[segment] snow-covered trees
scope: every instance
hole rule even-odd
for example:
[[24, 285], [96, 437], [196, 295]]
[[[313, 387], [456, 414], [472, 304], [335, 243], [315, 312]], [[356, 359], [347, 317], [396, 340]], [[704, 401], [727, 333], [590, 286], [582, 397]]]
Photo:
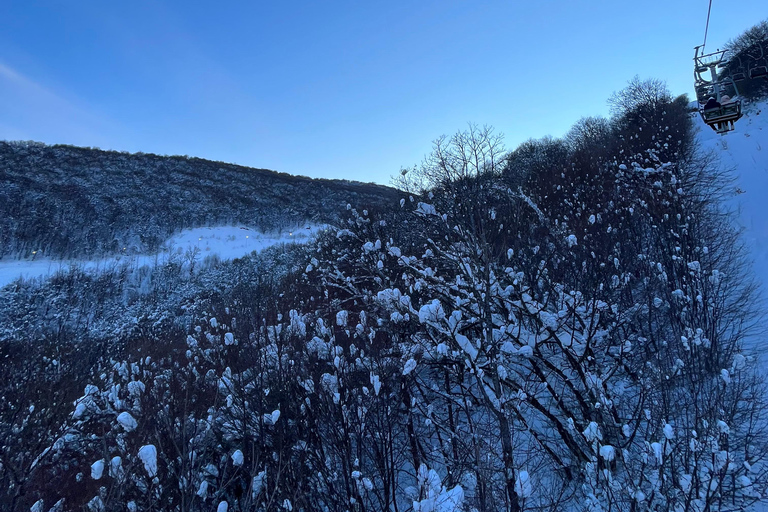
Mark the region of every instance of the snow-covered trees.
[[[736, 237], [716, 199], [721, 176], [711, 164], [692, 150], [689, 133], [659, 137], [645, 152], [619, 139], [617, 147], [632, 149], [605, 160], [579, 162], [591, 168], [566, 167], [551, 189], [513, 190], [494, 170], [495, 162], [475, 166], [478, 172], [459, 172], [468, 146], [474, 155], [491, 154], [463, 142], [479, 140], [471, 131], [436, 145], [436, 154], [427, 161], [424, 176], [434, 187], [419, 198], [402, 202], [409, 213], [388, 229], [361, 214], [338, 236], [353, 245], [331, 245], [337, 253], [325, 273], [329, 284], [361, 305], [376, 293], [379, 322], [401, 347], [401, 371], [417, 426], [410, 462], [413, 471], [423, 462], [443, 473], [446, 487], [466, 480], [468, 501], [483, 510], [586, 505], [590, 508], [703, 510], [724, 505], [746, 507], [765, 483], [755, 463], [764, 459], [761, 387], [752, 358], [744, 354], [743, 339], [751, 318], [749, 281], [738, 255]], [[650, 128], [666, 115], [686, 115], [668, 95], [654, 93], [659, 100], [640, 117], [620, 117], [600, 133], [622, 135], [639, 122]], [[418, 448], [426, 441], [435, 447], [429, 457]], [[734, 436], [729, 416], [734, 419], [742, 433]]]
[[[129, 296], [122, 314], [106, 319], [83, 305], [100, 287], [90, 279], [64, 276], [49, 288], [20, 287], [3, 300], [15, 310], [4, 317], [2, 355], [21, 363], [2, 367], [0, 509], [237, 511], [252, 510], [448, 511], [601, 510], [700, 512], [743, 509], [766, 492], [764, 389], [749, 342], [754, 292], [740, 260], [738, 236], [719, 200], [720, 171], [694, 149], [684, 107], [656, 83], [635, 82], [652, 100], [623, 103], [611, 119], [583, 119], [564, 140], [530, 141], [508, 155], [491, 129], [474, 127], [438, 142], [424, 164], [404, 174], [410, 186], [393, 210], [376, 211], [348, 206], [344, 219], [305, 250], [279, 251], [190, 276], [172, 267], [152, 277], [157, 283], [138, 299], [118, 275], [101, 282], [116, 294]], [[10, 340], [27, 332], [43, 341], [29, 348]], [[98, 344], [80, 333], [94, 331], [106, 325]], [[121, 318], [134, 317], [129, 328], [114, 328]]]

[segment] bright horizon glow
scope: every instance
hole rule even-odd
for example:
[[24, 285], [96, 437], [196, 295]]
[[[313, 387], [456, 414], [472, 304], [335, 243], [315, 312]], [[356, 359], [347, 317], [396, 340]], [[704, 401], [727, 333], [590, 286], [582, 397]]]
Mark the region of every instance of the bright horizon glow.
[[[125, 4], [88, 0], [80, 2], [12, 2], [4, 8], [4, 26], [0, 34], [0, 139], [70, 144], [134, 152], [187, 155], [308, 176], [388, 183], [400, 168], [419, 163], [436, 137], [466, 128], [468, 122], [491, 125], [504, 135], [508, 150], [530, 138], [564, 135], [580, 117], [608, 115], [607, 98], [635, 76], [665, 80], [672, 94], [693, 93], [693, 47], [702, 43], [708, 0], [650, 1], [641, 4], [614, 1], [466, 2], [451, 1], [393, 2], [226, 2], [213, 8], [209, 2], [141, 1]], [[737, 3], [713, 0], [708, 42], [712, 50], [768, 16], [765, 0], [745, 0]]]

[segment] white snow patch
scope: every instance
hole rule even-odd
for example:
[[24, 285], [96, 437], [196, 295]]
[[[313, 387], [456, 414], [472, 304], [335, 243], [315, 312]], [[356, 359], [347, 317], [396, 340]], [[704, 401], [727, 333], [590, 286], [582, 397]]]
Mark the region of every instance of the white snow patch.
[[433, 205], [421, 202], [419, 202], [416, 211], [424, 215], [438, 215], [437, 211]]
[[473, 362], [477, 358], [478, 354], [478, 350], [474, 346], [470, 340], [465, 336], [457, 333], [454, 337], [461, 348], [470, 358]]
[[[441, 480], [437, 472], [433, 470], [429, 470], [422, 464], [419, 469], [418, 474], [418, 479], [423, 492], [421, 493], [422, 499], [418, 501], [413, 501], [413, 512], [455, 512], [461, 510], [464, 498], [463, 488], [459, 485], [449, 489], [442, 485]], [[408, 492], [411, 490], [406, 488], [406, 495], [414, 496], [414, 498], [420, 494], [418, 490], [412, 489], [416, 492]]]
[[116, 479], [123, 477], [122, 463], [122, 459], [120, 456], [116, 456], [111, 459], [110, 463], [109, 472], [109, 476]]
[[266, 470], [261, 470], [257, 475], [253, 477], [251, 489], [251, 495], [254, 500], [262, 491], [264, 486], [264, 482], [266, 478]]
[[427, 304], [423, 305], [420, 309], [418, 314], [420, 323], [435, 323], [445, 318], [445, 313], [439, 300], [435, 299]]
[[616, 451], [614, 447], [610, 445], [605, 445], [600, 447], [599, 453], [602, 458], [607, 461], [612, 461], [615, 459]]
[[515, 483], [515, 493], [521, 498], [526, 498], [531, 496], [532, 490], [532, 484], [531, 479], [528, 472], [524, 470], [518, 472]]
[[590, 422], [586, 428], [583, 432], [584, 437], [590, 442], [597, 440], [602, 440], [602, 434], [600, 430], [599, 425], [595, 422]]
[[658, 463], [661, 464], [663, 463], [663, 449], [661, 444], [657, 442], [653, 442], [650, 446], [653, 453]]
[[378, 397], [381, 387], [381, 381], [379, 376], [371, 373], [370, 377], [370, 381], [374, 388], [375, 395], [377, 395]]
[[139, 381], [132, 381], [127, 384], [127, 388], [130, 395], [136, 397], [142, 394], [145, 390], [145, 386], [143, 382]]
[[134, 430], [138, 425], [137, 421], [133, 417], [130, 413], [124, 411], [117, 416], [117, 420], [120, 425], [128, 432]]
[[138, 458], [142, 461], [147, 472], [150, 477], [153, 477], [157, 475], [157, 451], [154, 445], [145, 445], [140, 448], [138, 452]]
[[185, 230], [173, 236], [162, 245], [160, 253], [144, 255], [119, 255], [97, 260], [56, 260], [48, 258], [37, 258], [31, 252], [27, 259], [11, 260], [6, 259], [0, 260], [0, 288], [20, 278], [27, 280], [48, 277], [59, 272], [65, 272], [78, 268], [88, 272], [96, 273], [126, 265], [130, 268], [161, 265], [173, 260], [186, 263], [195, 252], [194, 260], [200, 264], [205, 257], [216, 255], [221, 261], [227, 261], [261, 251], [271, 246], [283, 243], [306, 243], [314, 234], [328, 228], [324, 225], [311, 224], [274, 232], [261, 232], [247, 227], [233, 226], [218, 226]]
[[83, 416], [87, 409], [87, 405], [82, 401], [79, 401], [76, 406], [75, 410], [73, 414], [73, 419], [79, 419]]
[[105, 508], [105, 504], [100, 496], [96, 496], [90, 500], [86, 505], [89, 511], [94, 512], [102, 512]]
[[103, 473], [105, 465], [105, 459], [101, 459], [94, 462], [91, 466], [91, 479], [98, 480], [102, 478]]
[[528, 345], [524, 345], [517, 350], [517, 354], [522, 356], [526, 358], [529, 358], [533, 356], [533, 348]]

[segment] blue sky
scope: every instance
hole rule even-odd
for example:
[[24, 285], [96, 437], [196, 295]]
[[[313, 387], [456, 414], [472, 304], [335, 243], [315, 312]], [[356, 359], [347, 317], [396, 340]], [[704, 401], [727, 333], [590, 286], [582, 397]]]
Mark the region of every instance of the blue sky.
[[[175, 1], [4, 1], [0, 27], [0, 139], [19, 139], [165, 154], [184, 154], [315, 177], [338, 178], [385, 183], [402, 167], [419, 163], [436, 137], [465, 128], [468, 122], [491, 125], [504, 135], [509, 150], [526, 139], [562, 135], [582, 116], [607, 115], [606, 99], [635, 75], [664, 79], [674, 94], [692, 93], [692, 47], [702, 43], [708, 0], [480, 1], [241, 1], [215, 2]], [[712, 49], [768, 16], [766, 0], [714, 0], [708, 42]]]

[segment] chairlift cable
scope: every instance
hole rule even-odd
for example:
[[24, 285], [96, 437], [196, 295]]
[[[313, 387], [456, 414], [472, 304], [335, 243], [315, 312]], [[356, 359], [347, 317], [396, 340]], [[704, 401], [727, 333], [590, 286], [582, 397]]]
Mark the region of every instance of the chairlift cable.
[[713, 0], [709, 0], [709, 5], [707, 19], [706, 23], [704, 41], [702, 47], [703, 48], [706, 44], [707, 37], [711, 11], [712, 1]]

